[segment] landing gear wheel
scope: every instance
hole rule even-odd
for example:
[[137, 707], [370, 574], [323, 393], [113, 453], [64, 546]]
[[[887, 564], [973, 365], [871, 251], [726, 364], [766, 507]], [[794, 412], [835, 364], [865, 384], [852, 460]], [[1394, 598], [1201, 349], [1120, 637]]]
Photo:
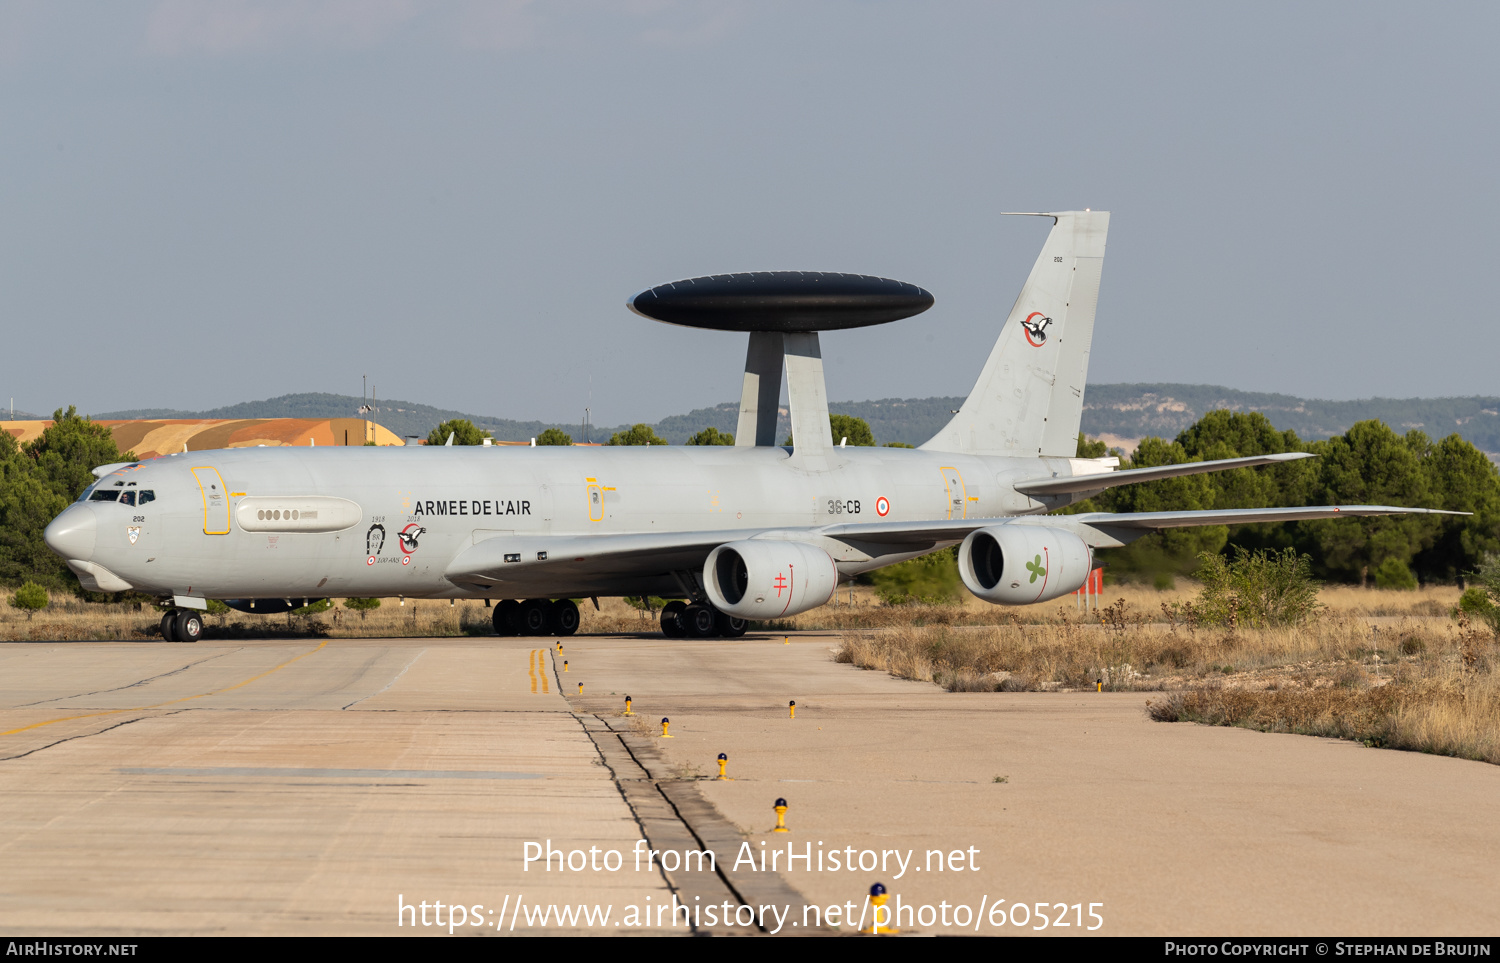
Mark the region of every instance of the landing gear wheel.
[[692, 638], [703, 639], [712, 637], [717, 633], [716, 619], [717, 613], [710, 606], [695, 604], [686, 607], [684, 611], [679, 615], [678, 620], [685, 636]]
[[173, 633], [175, 641], [184, 642], [195, 642], [202, 638], [204, 629], [202, 619], [197, 611], [190, 609], [178, 609], [173, 620]]
[[570, 599], [563, 598], [553, 601], [549, 609], [548, 618], [549, 631], [555, 635], [570, 636], [576, 633], [580, 623], [580, 616], [576, 604]]
[[674, 600], [663, 606], [660, 615], [660, 624], [663, 635], [670, 638], [682, 638], [685, 633], [678, 616], [686, 610], [687, 604], [680, 600]]
[[171, 642], [177, 641], [174, 629], [174, 623], [177, 610], [170, 610], [161, 617], [160, 630], [164, 641]]
[[520, 604], [514, 600], [503, 600], [496, 604], [493, 611], [492, 618], [497, 635], [504, 636], [515, 636], [520, 635], [519, 620]]
[[528, 599], [520, 604], [518, 623], [521, 634], [532, 636], [544, 634], [548, 628], [548, 618], [551, 602], [547, 599]]
[[742, 637], [748, 629], [748, 620], [732, 616], [718, 611], [716, 615], [716, 622], [717, 634], [725, 638], [735, 638]]

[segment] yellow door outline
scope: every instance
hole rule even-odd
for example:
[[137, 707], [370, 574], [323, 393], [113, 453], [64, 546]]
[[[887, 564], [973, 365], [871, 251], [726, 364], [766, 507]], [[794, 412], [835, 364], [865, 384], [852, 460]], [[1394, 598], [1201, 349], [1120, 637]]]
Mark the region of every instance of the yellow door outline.
[[602, 520], [604, 512], [603, 506], [604, 498], [602, 487], [596, 483], [596, 479], [588, 478], [586, 492], [588, 507], [589, 519], [596, 522]]
[[230, 516], [228, 494], [221, 476], [216, 468], [205, 466], [191, 468], [200, 489], [204, 506], [204, 521], [203, 530], [205, 534], [214, 535], [228, 534], [230, 530]]
[[959, 471], [955, 468], [946, 466], [940, 468], [944, 482], [944, 489], [947, 496], [947, 509], [946, 518], [967, 518], [967, 507], [968, 499], [966, 493], [966, 488]]

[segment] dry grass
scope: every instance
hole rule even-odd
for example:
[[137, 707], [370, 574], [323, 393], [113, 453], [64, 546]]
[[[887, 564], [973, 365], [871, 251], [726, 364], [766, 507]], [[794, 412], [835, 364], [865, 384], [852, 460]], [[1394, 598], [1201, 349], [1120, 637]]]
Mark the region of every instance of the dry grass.
[[[1386, 592], [1334, 589], [1323, 592], [1324, 617], [1304, 626], [1253, 630], [1203, 629], [1147, 620], [1145, 606], [1115, 605], [1104, 625], [1058, 612], [1050, 622], [994, 625], [979, 628], [911, 624], [882, 631], [846, 631], [834, 659], [906, 678], [938, 683], [951, 691], [1047, 691], [1104, 688], [1114, 691], [1160, 691], [1166, 694], [1148, 702], [1153, 718], [1350, 738], [1372, 745], [1432, 752], [1500, 764], [1500, 645], [1488, 630], [1447, 618], [1458, 591]], [[1187, 593], [1136, 593], [1135, 598], [1157, 603], [1188, 598]]]
[[[1098, 614], [1080, 610], [1072, 598], [1024, 608], [996, 607], [967, 595], [954, 604], [886, 606], [867, 587], [855, 587], [852, 599], [847, 588], [841, 589], [833, 603], [795, 617], [756, 625], [762, 631], [842, 631], [940, 627], [1059, 626], [1097, 622]], [[489, 632], [491, 610], [478, 601], [445, 602], [387, 599], [364, 616], [341, 607], [312, 617], [262, 616], [239, 613], [208, 617], [207, 624], [217, 637], [329, 637], [338, 638], [481, 635]], [[10, 606], [8, 594], [0, 598], [0, 641], [158, 638], [159, 609], [126, 605], [100, 605], [71, 600], [56, 602], [29, 620], [24, 612]], [[1458, 589], [1438, 588], [1409, 592], [1332, 588], [1320, 596], [1332, 617], [1443, 616], [1457, 604]], [[615, 598], [601, 598], [599, 612], [586, 600], [580, 606], [582, 634], [628, 634], [659, 631], [655, 618]], [[1108, 600], [1124, 598], [1129, 619], [1142, 622], [1163, 619], [1161, 604], [1193, 600], [1196, 588], [1185, 582], [1180, 589], [1162, 591], [1132, 585], [1108, 587]]]
[[1500, 679], [1493, 670], [1468, 674], [1449, 667], [1431, 673], [1403, 672], [1392, 684], [1304, 688], [1262, 691], [1213, 687], [1176, 691], [1147, 704], [1152, 717], [1161, 721], [1190, 721], [1213, 725], [1234, 725], [1266, 731], [1298, 733], [1352, 739], [1369, 745], [1430, 752], [1500, 764]]
[[[222, 616], [204, 616], [210, 638], [337, 638], [448, 637], [493, 634], [490, 609], [481, 602], [384, 599], [380, 607], [363, 613], [347, 610], [339, 603], [329, 611], [305, 617], [286, 614], [260, 616], [232, 611]], [[30, 619], [21, 611], [10, 607], [8, 597], [0, 598], [0, 641], [158, 640], [162, 610], [149, 606], [91, 604], [73, 600], [54, 603]], [[582, 603], [580, 632], [617, 634], [658, 630], [655, 624], [618, 599], [600, 599], [602, 611], [596, 612], [589, 601]]]

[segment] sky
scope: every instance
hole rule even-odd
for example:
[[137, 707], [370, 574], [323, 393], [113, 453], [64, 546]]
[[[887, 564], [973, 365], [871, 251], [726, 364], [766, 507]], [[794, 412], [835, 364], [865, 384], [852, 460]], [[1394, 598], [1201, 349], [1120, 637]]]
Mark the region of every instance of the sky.
[[746, 336], [660, 325], [626, 311], [632, 293], [665, 281], [736, 270], [834, 270], [901, 278], [933, 292], [936, 306], [911, 320], [822, 336], [832, 400], [967, 394], [1042, 243], [1048, 222], [1000, 213], [1090, 208], [1112, 212], [1090, 371], [1091, 382], [1190, 382], [1332, 399], [1499, 394], [1494, 296], [1483, 282], [1500, 259], [1496, 229], [1500, 6], [1479, 4], [922, 3], [689, 0], [418, 2], [411, 0], [171, 0], [101, 3], [0, 0], [0, 400], [34, 412], [164, 407], [196, 410], [299, 391], [358, 393], [366, 374], [380, 396], [509, 418], [627, 424], [737, 399]]

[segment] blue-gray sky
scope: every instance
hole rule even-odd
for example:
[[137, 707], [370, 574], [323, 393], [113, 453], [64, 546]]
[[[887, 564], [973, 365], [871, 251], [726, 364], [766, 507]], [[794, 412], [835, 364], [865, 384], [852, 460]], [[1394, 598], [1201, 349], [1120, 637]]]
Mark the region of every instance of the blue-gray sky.
[[1183, 381], [1328, 398], [1500, 393], [1491, 275], [1499, 258], [1496, 179], [1499, 9], [1495, 5], [774, 2], [409, 2], [405, 0], [173, 0], [102, 3], [0, 2], [0, 394], [24, 409], [204, 408], [296, 391], [358, 392], [367, 372], [382, 395], [513, 418], [577, 419], [591, 387], [596, 424], [652, 419], [737, 397], [745, 337], [664, 327], [626, 312], [632, 292], [668, 280], [735, 270], [839, 270], [895, 277], [928, 287], [938, 304], [914, 320], [823, 337], [833, 399], [966, 393], [1040, 245], [1046, 222], [997, 216], [1003, 210], [1107, 209], [1113, 212], [1090, 380]]

